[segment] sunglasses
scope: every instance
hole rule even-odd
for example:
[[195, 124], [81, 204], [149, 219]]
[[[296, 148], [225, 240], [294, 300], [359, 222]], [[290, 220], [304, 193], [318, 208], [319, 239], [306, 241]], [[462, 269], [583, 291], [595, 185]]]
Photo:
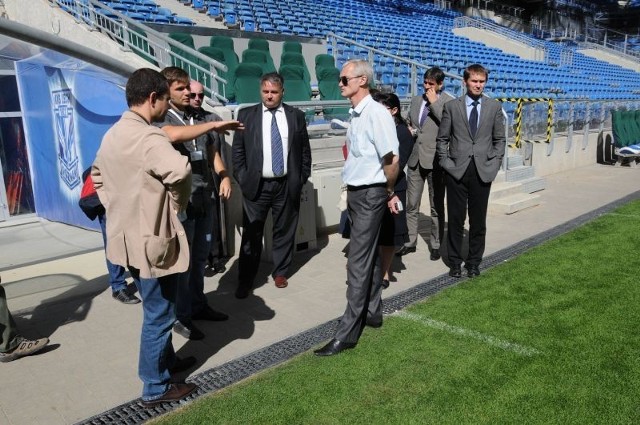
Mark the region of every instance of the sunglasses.
[[204, 99], [204, 93], [190, 93], [189, 97], [192, 99], [195, 99], [197, 97], [200, 99]]
[[339, 77], [338, 82], [340, 83], [344, 86], [348, 85], [349, 81], [353, 79], [362, 77], [364, 75], [361, 75], [352, 77], [341, 76]]

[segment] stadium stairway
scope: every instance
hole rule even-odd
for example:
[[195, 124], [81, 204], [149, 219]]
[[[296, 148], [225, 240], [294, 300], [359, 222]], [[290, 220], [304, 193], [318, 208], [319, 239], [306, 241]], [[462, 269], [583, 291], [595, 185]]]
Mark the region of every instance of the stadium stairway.
[[523, 155], [519, 153], [511, 152], [511, 148], [507, 148], [507, 153], [506, 170], [500, 171], [492, 187], [489, 202], [489, 210], [496, 213], [512, 214], [527, 208], [529, 208], [539, 205], [540, 201], [540, 195], [535, 193], [546, 189], [546, 179], [535, 175], [535, 170], [533, 166], [525, 165]]
[[222, 22], [218, 22], [204, 13], [196, 10], [190, 4], [186, 4], [175, 0], [154, 0], [159, 6], [168, 8], [179, 15], [192, 20], [195, 26], [202, 26], [211, 28], [228, 29]]

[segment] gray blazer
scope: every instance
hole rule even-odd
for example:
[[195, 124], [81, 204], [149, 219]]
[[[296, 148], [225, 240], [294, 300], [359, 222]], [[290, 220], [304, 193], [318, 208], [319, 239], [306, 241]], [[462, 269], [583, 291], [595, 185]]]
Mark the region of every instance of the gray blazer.
[[505, 125], [500, 102], [487, 97], [482, 97], [478, 127], [475, 137], [472, 139], [467, 117], [465, 100], [466, 94], [445, 104], [437, 138], [437, 153], [440, 166], [458, 181], [462, 178], [472, 158], [476, 159], [475, 163], [479, 176], [483, 182], [488, 183], [494, 180], [500, 167], [505, 150]]
[[428, 115], [423, 125], [419, 126], [420, 118], [420, 110], [423, 100], [423, 96], [414, 96], [411, 101], [408, 118], [409, 123], [412, 128], [416, 129], [416, 141], [407, 163], [410, 168], [415, 168], [418, 164], [425, 169], [433, 169], [436, 152], [436, 139], [445, 104], [454, 98], [445, 92], [441, 92], [438, 100], [429, 106], [430, 110]]

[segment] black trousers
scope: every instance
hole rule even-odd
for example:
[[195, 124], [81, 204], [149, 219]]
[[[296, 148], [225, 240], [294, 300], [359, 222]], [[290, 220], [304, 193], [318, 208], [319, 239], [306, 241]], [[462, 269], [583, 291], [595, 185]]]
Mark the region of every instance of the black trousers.
[[461, 180], [457, 180], [450, 176], [447, 177], [447, 202], [448, 224], [448, 256], [449, 266], [458, 266], [463, 262], [462, 253], [462, 246], [465, 220], [468, 207], [469, 221], [469, 248], [466, 262], [467, 266], [478, 266], [481, 262], [485, 247], [486, 227], [486, 218], [491, 182], [486, 183], [481, 180], [477, 172], [474, 160], [472, 159]]
[[261, 179], [258, 198], [253, 200], [243, 199], [243, 228], [239, 258], [239, 285], [250, 288], [252, 287], [257, 273], [262, 252], [262, 242], [265, 222], [270, 209], [272, 211], [273, 225], [273, 245], [272, 256], [274, 265], [272, 276], [286, 276], [292, 260], [298, 219], [299, 197], [294, 203], [288, 196], [288, 186], [286, 177], [276, 179]]

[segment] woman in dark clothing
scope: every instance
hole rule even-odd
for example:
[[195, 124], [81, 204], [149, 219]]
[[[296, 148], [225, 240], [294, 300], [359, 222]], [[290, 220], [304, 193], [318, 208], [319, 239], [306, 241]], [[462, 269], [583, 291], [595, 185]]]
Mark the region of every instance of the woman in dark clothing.
[[408, 240], [408, 232], [405, 209], [407, 184], [404, 169], [413, 148], [414, 140], [401, 114], [401, 107], [399, 99], [394, 93], [373, 93], [374, 100], [384, 105], [392, 115], [396, 125], [397, 135], [399, 142], [399, 173], [395, 184], [394, 191], [402, 203], [403, 209], [397, 214], [392, 214], [390, 210], [386, 208], [382, 223], [379, 241], [379, 252], [383, 274], [383, 288], [388, 288], [391, 275], [390, 268], [396, 248], [404, 245]]

